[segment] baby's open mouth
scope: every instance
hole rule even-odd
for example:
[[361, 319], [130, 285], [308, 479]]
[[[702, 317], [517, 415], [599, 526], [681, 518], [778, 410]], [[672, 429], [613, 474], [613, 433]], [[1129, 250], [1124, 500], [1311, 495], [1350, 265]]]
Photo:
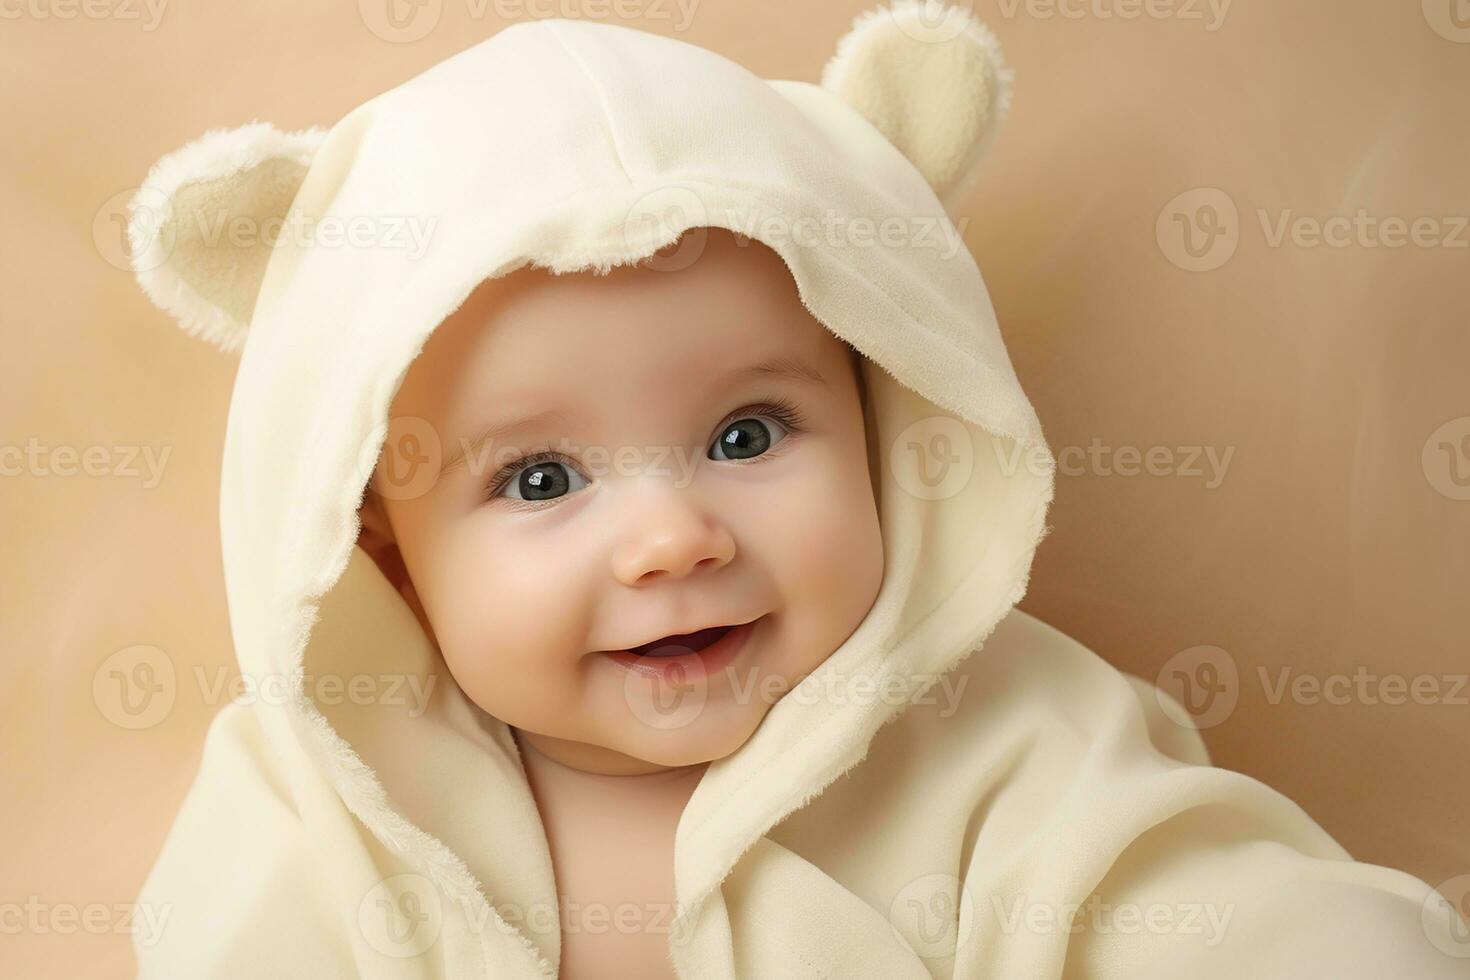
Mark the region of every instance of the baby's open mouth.
[[731, 665], [747, 646], [752, 635], [765, 615], [748, 622], [709, 627], [691, 633], [669, 635], [630, 649], [602, 651], [603, 655], [624, 668], [640, 675], [678, 686], [683, 686], [695, 679], [713, 677]]
[[676, 656], [699, 652], [715, 643], [734, 627], [727, 625], [703, 629], [693, 633], [667, 636], [632, 649], [628, 652], [641, 656], [653, 657]]

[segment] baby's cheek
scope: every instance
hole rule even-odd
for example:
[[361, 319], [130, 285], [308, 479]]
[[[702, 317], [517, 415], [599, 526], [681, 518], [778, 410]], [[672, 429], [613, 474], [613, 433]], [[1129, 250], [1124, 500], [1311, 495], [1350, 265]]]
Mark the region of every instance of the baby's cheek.
[[576, 667], [579, 614], [570, 605], [574, 588], [555, 574], [556, 563], [542, 554], [518, 557], [502, 547], [492, 554], [488, 548], [474, 560], [464, 562], [452, 585], [452, 627], [439, 633], [446, 661], [460, 686], [485, 710], [513, 724], [525, 712], [564, 710], [570, 707], [568, 678]]
[[858, 572], [872, 562], [876, 520], [865, 466], [860, 470], [847, 459], [832, 454], [788, 486], [784, 501], [773, 501], [771, 510], [777, 517], [779, 537], [794, 584], [831, 591], [862, 577]]
[[792, 484], [785, 500], [770, 507], [774, 518], [767, 541], [795, 649], [812, 662], [796, 665], [808, 670], [820, 663], [847, 638], [869, 610], [881, 579], [882, 545], [865, 468], [854, 478], [852, 468], [838, 462], [826, 467], [813, 467], [808, 476]]

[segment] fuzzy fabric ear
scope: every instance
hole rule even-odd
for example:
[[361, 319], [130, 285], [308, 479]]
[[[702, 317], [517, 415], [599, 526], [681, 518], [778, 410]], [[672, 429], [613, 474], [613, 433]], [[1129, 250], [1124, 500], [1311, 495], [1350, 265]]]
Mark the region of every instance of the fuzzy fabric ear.
[[128, 205], [128, 237], [131, 266], [144, 292], [159, 307], [174, 317], [186, 332], [214, 343], [227, 352], [236, 352], [244, 342], [272, 246], [284, 230], [284, 220], [325, 131], [316, 127], [288, 134], [258, 120], [235, 129], [216, 129], [158, 160]]
[[1010, 104], [1013, 73], [1005, 64], [995, 35], [965, 7], [947, 5], [939, 0], [898, 0], [889, 7], [867, 11], [855, 19], [822, 72], [821, 83], [865, 116], [914, 164], [942, 200], [957, 197], [976, 170]]

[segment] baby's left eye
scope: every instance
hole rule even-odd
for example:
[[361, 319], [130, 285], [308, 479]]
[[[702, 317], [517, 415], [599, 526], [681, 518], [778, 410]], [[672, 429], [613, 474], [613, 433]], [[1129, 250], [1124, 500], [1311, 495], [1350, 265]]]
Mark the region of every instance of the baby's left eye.
[[[770, 416], [751, 416], [734, 421], [728, 425], [712, 447], [710, 458], [740, 460], [753, 458], [766, 452], [787, 435], [786, 425]], [[767, 426], [773, 426], [779, 431], [773, 439]], [[730, 454], [725, 456], [714, 455], [717, 450]]]

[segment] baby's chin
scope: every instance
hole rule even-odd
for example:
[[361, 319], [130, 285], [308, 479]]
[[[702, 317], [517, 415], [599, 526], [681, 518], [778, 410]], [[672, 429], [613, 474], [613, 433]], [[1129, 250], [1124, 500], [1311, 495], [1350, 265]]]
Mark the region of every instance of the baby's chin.
[[[518, 740], [571, 769], [602, 775], [642, 775], [669, 769], [685, 769], [718, 761], [737, 753], [756, 730], [770, 706], [753, 700], [727, 699], [718, 703], [706, 702], [697, 710], [681, 714], [677, 709], [660, 714], [658, 706], [645, 703], [620, 705], [617, 710], [583, 714], [583, 723], [574, 730], [549, 726], [551, 730], [519, 724], [507, 718]], [[667, 708], [674, 704], [671, 700], [660, 707]]]
[[608, 747], [649, 764], [672, 768], [717, 762], [738, 752], [749, 740], [759, 726], [770, 706], [753, 703], [706, 703], [696, 717], [680, 720], [676, 711], [670, 715], [664, 728], [648, 721], [650, 714], [635, 712], [626, 725], [615, 729], [606, 740]]

